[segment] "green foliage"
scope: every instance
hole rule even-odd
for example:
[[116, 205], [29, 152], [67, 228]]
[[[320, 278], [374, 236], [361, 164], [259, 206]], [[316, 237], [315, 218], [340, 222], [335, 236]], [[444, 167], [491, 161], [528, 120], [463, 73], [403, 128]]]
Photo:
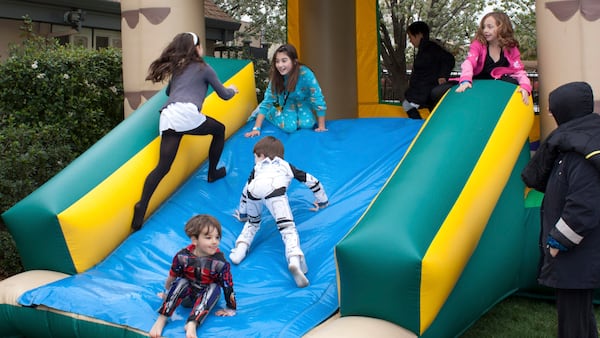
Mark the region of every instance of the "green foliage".
[[[2, 123], [0, 127], [0, 173], [0, 213], [6, 211], [13, 205], [31, 193], [61, 170], [76, 157], [73, 146], [66, 142], [64, 128], [57, 124], [45, 125], [40, 123], [36, 126], [24, 124]], [[19, 273], [23, 270], [14, 242], [0, 221], [0, 279]]]
[[49, 40], [39, 37], [34, 37], [24, 41], [23, 45], [12, 46], [10, 58], [0, 67], [0, 76], [3, 80], [0, 84], [0, 112], [3, 118], [9, 117], [16, 123], [26, 123], [61, 124], [65, 130], [65, 134], [70, 137], [67, 141], [73, 144], [77, 152], [83, 152], [114, 126], [122, 119], [122, 84], [121, 55], [119, 50], [109, 48], [96, 51], [74, 46], [61, 46], [54, 40]]
[[42, 123], [35, 125], [9, 123], [1, 126], [0, 141], [0, 156], [3, 160], [0, 164], [0, 210], [4, 212], [17, 202], [25, 197], [55, 175], [74, 159], [77, 155], [67, 138], [68, 136], [61, 125], [57, 124], [46, 125]]
[[[287, 41], [287, 0], [264, 0], [260, 1], [252, 0], [214, 0], [215, 4], [237, 20], [250, 21], [244, 32], [237, 32], [236, 36], [249, 40], [253, 38], [267, 44], [279, 44]], [[249, 59], [254, 63], [257, 97], [258, 103], [263, 100], [265, 90], [268, 84], [270, 67], [269, 60], [260, 59], [252, 57], [245, 49], [242, 58]]]
[[269, 80], [270, 63], [268, 60], [260, 59], [255, 59], [253, 60], [255, 72], [255, 77], [257, 96], [257, 101], [260, 102], [263, 100], [266, 88], [267, 88]]
[[403, 100], [405, 91], [408, 86], [407, 65], [414, 55], [414, 48], [407, 43], [407, 28], [413, 21], [424, 21], [430, 26], [430, 40], [436, 40], [453, 54], [460, 66], [460, 60], [466, 53], [470, 40], [477, 28], [477, 15], [483, 11], [486, 5], [485, 0], [448, 1], [396, 0], [378, 0], [378, 8], [380, 43], [379, 51], [382, 59], [382, 68], [386, 69], [391, 76], [391, 83], [393, 88], [394, 100]]
[[19, 255], [18, 255], [14, 241], [7, 231], [0, 231], [0, 248], [3, 248], [0, 251], [0, 280], [4, 279], [5, 277], [14, 275], [23, 271]]
[[493, 2], [496, 6], [495, 10], [504, 11], [511, 19], [515, 32], [515, 36], [520, 45], [521, 58], [524, 60], [537, 60], [537, 46], [536, 27], [535, 4], [535, 0], [498, 0]]
[[[64, 47], [57, 42], [28, 34], [29, 21], [25, 20], [24, 30], [26, 38], [22, 44], [11, 46], [9, 57], [0, 67], [0, 155], [0, 214], [38, 188], [64, 168], [123, 120], [122, 62], [120, 50], [112, 48], [93, 50], [68, 45]], [[16, 249], [4, 225], [0, 219], [0, 268], [0, 279], [18, 272], [22, 269]]]
[[249, 60], [253, 63], [254, 69], [254, 74], [255, 80], [257, 101], [260, 102], [263, 100], [265, 90], [268, 84], [269, 79], [270, 65], [270, 61], [263, 58], [253, 56], [249, 46], [232, 46], [228, 47], [228, 57], [233, 58], [245, 60]]
[[407, 43], [407, 36], [406, 29], [413, 21], [425, 21], [430, 27], [430, 38], [439, 42], [455, 56], [456, 62], [455, 69], [459, 69], [477, 29], [480, 19], [487, 11], [498, 10], [506, 12], [513, 22], [516, 37], [520, 44], [520, 49], [523, 60], [536, 60], [535, 0], [466, 0], [462, 1], [454, 0], [446, 1], [434, 0], [430, 1], [414, 0], [378, 0], [380, 24], [380, 53], [382, 61], [382, 67], [386, 69], [391, 76], [392, 85], [397, 96], [395, 100], [402, 100], [404, 92], [408, 86], [407, 65], [414, 55], [414, 48]]
[[272, 44], [276, 44], [287, 41], [287, 25], [286, 20], [287, 0], [282, 0], [214, 0], [215, 4], [217, 5], [237, 20], [250, 20], [245, 33], [249, 36], [255, 37], [263, 42], [268, 42]]

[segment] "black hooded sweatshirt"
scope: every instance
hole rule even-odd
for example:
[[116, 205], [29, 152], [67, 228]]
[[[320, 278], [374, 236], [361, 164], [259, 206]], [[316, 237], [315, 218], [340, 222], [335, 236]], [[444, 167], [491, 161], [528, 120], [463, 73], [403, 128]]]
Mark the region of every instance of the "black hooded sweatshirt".
[[[581, 81], [564, 85], [551, 92], [549, 98], [549, 107], [558, 124], [557, 129], [551, 133], [523, 171], [522, 176], [526, 184], [545, 192], [540, 212], [542, 223], [539, 240], [541, 257], [538, 278], [538, 283], [549, 287], [565, 289], [592, 289], [600, 287], [600, 172], [597, 165], [595, 151], [600, 148], [600, 116], [593, 113], [593, 95], [590, 86]], [[561, 249], [555, 258], [549, 254], [548, 245]]]
[[559, 126], [547, 138], [537, 151], [523, 171], [521, 176], [524, 182], [530, 187], [544, 193], [550, 171], [556, 158], [560, 152], [576, 152], [582, 155], [600, 171], [600, 115], [593, 113], [594, 105], [593, 93], [591, 87], [586, 82], [574, 82], [563, 85], [551, 92], [549, 96], [549, 109]]

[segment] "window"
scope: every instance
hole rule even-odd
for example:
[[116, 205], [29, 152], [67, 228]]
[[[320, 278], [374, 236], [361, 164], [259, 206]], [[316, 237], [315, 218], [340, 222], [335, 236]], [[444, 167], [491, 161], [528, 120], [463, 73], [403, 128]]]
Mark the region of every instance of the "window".
[[95, 39], [94, 48], [99, 49], [108, 47], [121, 48], [121, 36], [120, 32], [107, 30], [95, 29], [94, 32]]
[[109, 47], [121, 48], [121, 35], [119, 31], [104, 30], [100, 29], [84, 28], [78, 31], [69, 26], [53, 25], [52, 28], [52, 35], [56, 37], [62, 45], [69, 43], [79, 46], [83, 46], [87, 48], [93, 48], [97, 49]]

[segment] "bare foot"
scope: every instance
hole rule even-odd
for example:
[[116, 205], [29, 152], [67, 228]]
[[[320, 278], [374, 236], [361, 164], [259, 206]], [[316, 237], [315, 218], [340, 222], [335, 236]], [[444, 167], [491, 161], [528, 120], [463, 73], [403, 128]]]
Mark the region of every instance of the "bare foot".
[[186, 332], [186, 338], [197, 338], [197, 323], [194, 321], [190, 321], [185, 324], [184, 328]]
[[168, 319], [167, 317], [163, 315], [159, 315], [159, 316], [153, 325], [148, 335], [152, 338], [158, 338], [160, 337]]

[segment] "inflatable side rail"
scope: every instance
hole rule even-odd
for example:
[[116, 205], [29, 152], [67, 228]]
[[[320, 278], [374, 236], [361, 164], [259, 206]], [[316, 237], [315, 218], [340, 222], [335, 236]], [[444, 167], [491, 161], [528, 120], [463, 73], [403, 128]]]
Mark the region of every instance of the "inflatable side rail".
[[[529, 159], [527, 139], [533, 123], [533, 105], [524, 105], [516, 86], [501, 81], [483, 80], [474, 84], [473, 88], [463, 93], [448, 92], [419, 133], [393, 174], [357, 224], [335, 248], [338, 271], [341, 316], [364, 316], [382, 319], [407, 329], [419, 336], [428, 333], [445, 335], [468, 326], [470, 322], [460, 323], [459, 318], [473, 321], [502, 298], [519, 288], [517, 275], [520, 270], [525, 213], [524, 202], [524, 185], [520, 180], [520, 170]], [[493, 223], [506, 227], [495, 241], [512, 246], [515, 250], [495, 250], [496, 255], [486, 260], [472, 256], [486, 230]], [[453, 294], [464, 285], [475, 286], [477, 298], [466, 300]], [[467, 269], [480, 268], [475, 275], [485, 274], [495, 285], [480, 285], [486, 278], [472, 277], [459, 284]], [[503, 267], [505, 275], [496, 277], [494, 269]], [[482, 248], [489, 255], [494, 245]], [[483, 266], [472, 267], [474, 260]], [[478, 305], [467, 306], [468, 301]], [[468, 311], [478, 312], [471, 316]], [[503, 256], [498, 253], [510, 251]]]
[[[83, 272], [101, 261], [129, 235], [134, 203], [139, 199], [145, 178], [157, 163], [159, 145], [158, 128], [159, 110], [167, 99], [163, 89], [82, 155], [49, 181], [3, 214], [3, 219], [15, 241], [24, 266], [26, 270], [48, 270], [70, 274]], [[215, 117], [226, 126], [226, 138], [246, 122], [246, 118], [257, 105], [253, 66], [250, 61], [212, 58], [207, 57], [206, 61], [213, 67], [225, 85], [234, 83], [241, 92], [229, 101], [223, 101], [212, 91], [207, 98], [202, 109], [205, 114]], [[210, 137], [191, 137], [185, 136], [172, 169], [159, 185], [150, 203], [147, 215], [151, 214], [206, 159]]]

